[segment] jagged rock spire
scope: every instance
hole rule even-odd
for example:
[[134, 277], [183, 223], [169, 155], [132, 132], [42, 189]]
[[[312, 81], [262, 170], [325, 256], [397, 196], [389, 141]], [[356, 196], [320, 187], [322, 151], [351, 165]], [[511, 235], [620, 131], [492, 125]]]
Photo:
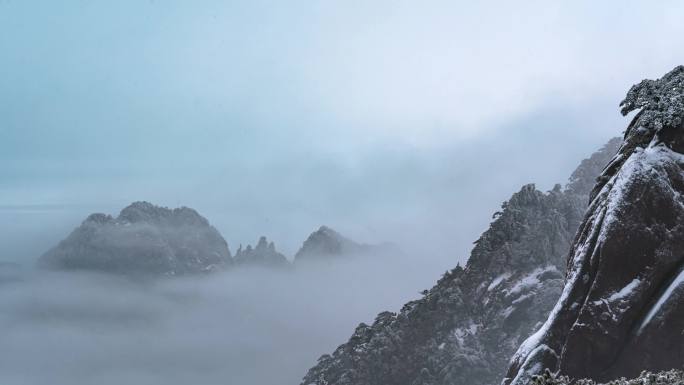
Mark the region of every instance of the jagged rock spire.
[[631, 87], [625, 98], [620, 104], [622, 116], [639, 109], [639, 113], [635, 118], [627, 134], [630, 134], [631, 128], [642, 128], [655, 132], [667, 127], [674, 128], [679, 128], [682, 124], [684, 116], [684, 66], [679, 65], [659, 79], [655, 80], [646, 79]]
[[273, 242], [269, 242], [265, 236], [261, 236], [257, 242], [255, 247], [249, 245], [243, 250], [240, 244], [240, 248], [236, 254], [234, 259], [236, 266], [249, 266], [272, 267], [278, 268], [289, 267], [290, 263], [285, 256], [277, 251]]

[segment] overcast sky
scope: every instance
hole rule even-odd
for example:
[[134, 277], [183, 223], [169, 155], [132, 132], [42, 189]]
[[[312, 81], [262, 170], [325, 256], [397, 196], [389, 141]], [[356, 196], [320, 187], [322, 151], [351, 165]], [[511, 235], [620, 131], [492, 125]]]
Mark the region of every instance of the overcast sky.
[[45, 2], [0, 0], [0, 244], [5, 244], [2, 259], [30, 259], [61, 238], [92, 210], [115, 214], [133, 200], [147, 200], [169, 206], [186, 205], [197, 209], [222, 231], [233, 250], [265, 233], [290, 256], [310, 231], [324, 223], [362, 241], [395, 241], [409, 249], [426, 248], [419, 258], [444, 260], [445, 266], [466, 258], [472, 243], [491, 221], [491, 213], [523, 183], [536, 182], [543, 190], [565, 180], [577, 163], [626, 126], [616, 107], [630, 85], [644, 78], [656, 78], [683, 62], [684, 3], [677, 1], [562, 2], [354, 1], [226, 1], [222, 2], [124, 1], [77, 1]]

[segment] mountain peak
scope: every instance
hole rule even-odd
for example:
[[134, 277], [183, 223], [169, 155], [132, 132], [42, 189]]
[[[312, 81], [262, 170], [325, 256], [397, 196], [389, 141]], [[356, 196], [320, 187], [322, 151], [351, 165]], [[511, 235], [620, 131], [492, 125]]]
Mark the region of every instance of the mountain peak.
[[368, 247], [355, 242], [343, 236], [328, 226], [323, 225], [317, 230], [310, 234], [296, 254], [295, 261], [319, 259], [326, 259], [347, 254], [352, 254], [362, 252]]
[[122, 209], [117, 219], [118, 221], [131, 223], [144, 222], [154, 222], [158, 223], [168, 221], [190, 224], [191, 223], [204, 226], [210, 223], [195, 210], [184, 206], [172, 209], [162, 206], [158, 206], [146, 201], [137, 201]]
[[261, 236], [258, 241], [255, 247], [248, 245], [244, 250], [241, 244], [234, 258], [235, 265], [244, 266], [276, 267], [278, 268], [290, 266], [290, 263], [284, 255], [277, 251], [274, 242], [269, 242], [266, 236]]
[[339, 236], [339, 232], [338, 234], [336, 231], [329, 227], [324, 225], [321, 225], [317, 231], [317, 232], [327, 234], [333, 236]]
[[138, 201], [124, 208], [116, 218], [102, 213], [91, 214], [69, 236], [43, 255], [38, 262], [42, 266], [55, 269], [80, 270], [90, 270], [128, 274], [148, 274], [177, 275], [209, 271], [230, 263], [231, 258], [226, 241], [208, 221], [194, 210], [186, 207], [171, 209], [155, 205], [148, 202]]
[[624, 100], [620, 102], [621, 112], [623, 116], [635, 110], [640, 110], [629, 128], [643, 128], [654, 134], [668, 128], [678, 128], [683, 125], [684, 113], [684, 66], [679, 65], [657, 80], [645, 79], [631, 87]]

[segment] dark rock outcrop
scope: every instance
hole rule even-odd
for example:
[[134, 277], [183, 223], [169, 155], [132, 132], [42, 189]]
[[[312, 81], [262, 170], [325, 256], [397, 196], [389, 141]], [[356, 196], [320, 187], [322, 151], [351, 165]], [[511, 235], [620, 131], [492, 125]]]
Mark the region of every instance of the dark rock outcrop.
[[323, 261], [344, 256], [349, 256], [363, 254], [368, 254], [383, 250], [383, 245], [369, 245], [357, 243], [343, 236], [329, 227], [322, 226], [317, 230], [310, 234], [296, 254], [294, 259], [297, 263], [305, 261]]
[[590, 190], [603, 165], [614, 155], [620, 140], [616, 138], [579, 166], [565, 189], [558, 185], [546, 194], [531, 185], [525, 186], [505, 203], [488, 230], [478, 239], [465, 268], [458, 266], [444, 275], [421, 299], [407, 303], [398, 314], [387, 312], [379, 314], [372, 325], [360, 324], [347, 343], [338, 347], [332, 355], [324, 355], [305, 377], [302, 384], [333, 385], [470, 385], [498, 383], [505, 373], [511, 355], [523, 340], [545, 319], [561, 292], [566, 255], [587, 205]]
[[75, 270], [87, 270], [125, 274], [179, 275], [206, 272], [231, 264], [231, 257], [227, 243], [214, 227], [203, 217], [194, 210], [186, 207], [170, 209], [153, 205], [147, 202], [135, 202], [121, 211], [118, 217], [102, 214], [92, 214], [64, 240], [43, 255], [38, 262], [40, 266], [52, 269]]
[[268, 242], [267, 238], [262, 236], [255, 247], [248, 245], [244, 250], [240, 244], [240, 247], [235, 254], [234, 261], [236, 266], [249, 266], [270, 267], [281, 268], [290, 266], [289, 262], [285, 256], [277, 251], [273, 242]]
[[574, 380], [566, 376], [560, 376], [547, 370], [541, 375], [535, 376], [531, 385], [622, 385], [680, 385], [684, 384], [684, 371], [674, 369], [672, 370], [654, 373], [646, 371], [642, 372], [638, 377], [631, 379], [622, 378], [613, 380], [605, 384], [600, 384], [593, 380], [589, 379]]
[[646, 80], [633, 87], [621, 105], [623, 114], [639, 110], [625, 132], [624, 140], [617, 154], [606, 167], [593, 191], [590, 206], [571, 248], [563, 293], [544, 325], [523, 344], [515, 355], [505, 382], [523, 385], [546, 369], [574, 378], [590, 378], [599, 382], [622, 376], [635, 377], [643, 370], [657, 371], [683, 367], [684, 363], [684, 193], [684, 67], [679, 66], [657, 81]]

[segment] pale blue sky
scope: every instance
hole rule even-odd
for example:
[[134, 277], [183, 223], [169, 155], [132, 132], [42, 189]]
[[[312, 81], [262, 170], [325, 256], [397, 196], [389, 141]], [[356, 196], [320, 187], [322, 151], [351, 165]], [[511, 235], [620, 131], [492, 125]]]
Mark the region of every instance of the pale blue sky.
[[196, 208], [223, 232], [232, 249], [265, 233], [291, 255], [310, 230], [325, 223], [361, 240], [405, 242], [408, 249], [420, 244], [446, 266], [466, 256], [471, 243], [489, 222], [491, 212], [524, 182], [536, 182], [545, 189], [565, 179], [578, 161], [624, 128], [616, 106], [630, 85], [645, 77], [657, 77], [683, 61], [684, 9], [679, 1], [565, 2], [349, 1], [228, 1], [224, 2], [122, 1], [0, 1], [0, 231], [9, 259], [29, 258], [62, 237], [90, 211], [116, 212], [132, 200], [148, 200], [168, 206], [185, 205]]

